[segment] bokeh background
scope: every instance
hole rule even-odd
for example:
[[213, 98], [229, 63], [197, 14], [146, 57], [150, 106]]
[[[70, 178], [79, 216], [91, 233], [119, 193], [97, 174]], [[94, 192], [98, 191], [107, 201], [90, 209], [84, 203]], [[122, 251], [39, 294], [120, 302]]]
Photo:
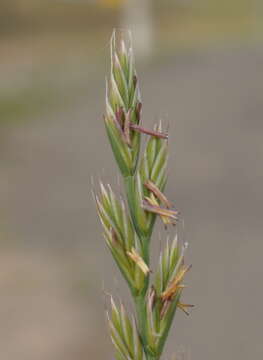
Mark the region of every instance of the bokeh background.
[[[109, 40], [113, 27], [130, 27], [133, 31], [143, 102], [143, 122], [149, 126], [161, 118], [170, 128], [170, 169], [167, 193], [181, 211], [183, 219], [179, 226], [180, 238], [191, 243], [186, 260], [194, 265], [189, 274], [185, 300], [196, 305], [189, 318], [178, 312], [175, 326], [170, 337], [165, 359], [201, 360], [208, 359], [261, 359], [263, 354], [262, 335], [263, 310], [262, 267], [263, 240], [262, 236], [263, 124], [263, 2], [259, 0], [100, 0], [1, 0], [0, 23], [0, 301], [0, 358], [4, 360], [56, 360], [113, 359], [113, 353], [106, 329], [105, 316], [108, 292], [124, 297], [129, 307], [127, 291], [105, 247], [91, 194], [91, 187], [96, 187], [99, 178], [114, 184], [115, 190], [120, 188], [116, 168], [104, 132], [102, 117], [104, 111], [105, 75], [109, 68]], [[157, 225], [154, 255], [165, 241], [165, 235]]]

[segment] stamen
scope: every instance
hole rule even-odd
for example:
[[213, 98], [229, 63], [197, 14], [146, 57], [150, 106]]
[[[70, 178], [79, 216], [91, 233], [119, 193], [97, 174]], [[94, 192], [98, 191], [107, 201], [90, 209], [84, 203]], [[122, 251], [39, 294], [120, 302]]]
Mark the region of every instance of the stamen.
[[125, 139], [126, 139], [126, 143], [130, 146], [131, 145], [130, 134], [130, 121], [131, 113], [131, 109], [129, 109], [129, 111], [125, 114], [124, 123], [123, 131]]
[[130, 128], [131, 128], [135, 131], [149, 135], [155, 137], [167, 140], [168, 138], [168, 134], [162, 133], [157, 131], [151, 130], [146, 129], [138, 125], [131, 123], [130, 124]]
[[146, 188], [152, 192], [162, 203], [164, 203], [168, 209], [172, 208], [173, 205], [172, 204], [166, 197], [152, 181], [149, 180], [144, 184]]
[[179, 212], [175, 210], [172, 210], [164, 208], [154, 204], [153, 203], [152, 199], [148, 197], [145, 197], [146, 202], [145, 200], [143, 203], [143, 208], [147, 211], [157, 214], [161, 216], [167, 217], [171, 219], [178, 220], [178, 216]]
[[193, 308], [195, 306], [191, 304], [186, 304], [179, 302], [178, 302], [177, 306], [187, 315], [189, 316], [190, 315], [188, 311], [185, 309], [189, 308]]
[[[119, 131], [123, 141], [129, 146], [130, 146], [129, 127], [128, 125], [127, 127], [127, 122], [129, 125], [129, 121], [127, 119], [127, 113], [126, 115], [121, 107], [115, 112], [115, 117], [113, 118], [112, 116], [112, 121], [113, 121], [116, 127]], [[128, 126], [128, 130], [127, 128]]]
[[118, 122], [121, 127], [122, 129], [123, 127], [123, 116], [124, 114], [123, 109], [124, 108], [120, 107], [116, 110], [115, 115]]
[[156, 292], [153, 286], [150, 289], [148, 297], [148, 305], [151, 310], [153, 309], [155, 303], [156, 297]]
[[142, 108], [142, 104], [143, 103], [139, 102], [136, 107], [137, 122], [138, 124], [140, 123], [141, 115]]
[[161, 318], [162, 319], [165, 315], [168, 309], [170, 304], [170, 300], [166, 300], [163, 304], [160, 314]]
[[145, 275], [147, 275], [150, 271], [149, 267], [147, 265], [142, 258], [133, 247], [131, 250], [132, 251], [127, 251], [127, 255], [137, 264]]
[[163, 300], [171, 299], [179, 288], [180, 284], [184, 277], [186, 273], [190, 270], [191, 266], [191, 265], [187, 267], [182, 267], [182, 269], [180, 269], [178, 273], [175, 277], [171, 282], [167, 289], [163, 292], [161, 296]]

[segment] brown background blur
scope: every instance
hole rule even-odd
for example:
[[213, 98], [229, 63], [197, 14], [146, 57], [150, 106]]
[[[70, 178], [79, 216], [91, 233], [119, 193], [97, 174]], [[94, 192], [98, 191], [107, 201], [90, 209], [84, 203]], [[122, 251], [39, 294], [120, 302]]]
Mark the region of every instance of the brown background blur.
[[[109, 68], [109, 40], [113, 27], [127, 26], [133, 29], [144, 108], [143, 121], [149, 127], [161, 117], [170, 127], [170, 166], [167, 193], [181, 211], [184, 220], [179, 227], [180, 237], [191, 244], [186, 260], [193, 264], [184, 300], [196, 305], [189, 318], [178, 312], [164, 359], [172, 360], [175, 353], [184, 360], [263, 359], [262, 333], [263, 312], [262, 265], [263, 241], [262, 235], [263, 125], [263, 4], [261, 0], [185, 0], [163, 1], [80, 0], [1, 0], [0, 25], [0, 268], [0, 360], [80, 360], [89, 359], [110, 360], [114, 358], [105, 323], [106, 292], [121, 295], [129, 302], [126, 289], [104, 244], [91, 195], [92, 176], [96, 185], [99, 177], [119, 188], [116, 167], [106, 139], [102, 121], [104, 109], [105, 75]], [[155, 255], [166, 236], [159, 225], [155, 240]]]

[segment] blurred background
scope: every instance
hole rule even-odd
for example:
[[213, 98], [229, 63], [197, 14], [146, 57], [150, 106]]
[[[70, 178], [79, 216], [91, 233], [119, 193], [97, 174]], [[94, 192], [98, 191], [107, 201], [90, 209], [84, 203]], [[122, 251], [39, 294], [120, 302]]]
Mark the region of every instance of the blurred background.
[[[116, 167], [106, 139], [102, 120], [105, 94], [105, 75], [109, 69], [109, 40], [113, 27], [132, 28], [136, 50], [138, 71], [143, 97], [143, 120], [148, 127], [161, 118], [170, 128], [170, 169], [167, 195], [174, 200], [183, 217], [179, 230], [180, 238], [191, 243], [186, 260], [194, 266], [188, 277], [188, 288], [185, 292], [185, 301], [196, 305], [189, 318], [178, 312], [164, 359], [173, 360], [176, 353], [179, 360], [262, 359], [262, 324], [263, 314], [262, 263], [263, 241], [262, 237], [263, 123], [263, 2], [259, 0], [54, 0], [1, 0], [0, 25], [0, 250], [0, 357], [4, 360], [56, 360], [113, 359], [113, 351], [108, 337], [105, 320], [106, 292], [124, 296], [129, 307], [126, 287], [120, 277], [104, 244], [91, 195], [92, 177], [96, 186], [99, 177], [119, 188]], [[157, 225], [154, 255], [165, 241], [165, 235]]]

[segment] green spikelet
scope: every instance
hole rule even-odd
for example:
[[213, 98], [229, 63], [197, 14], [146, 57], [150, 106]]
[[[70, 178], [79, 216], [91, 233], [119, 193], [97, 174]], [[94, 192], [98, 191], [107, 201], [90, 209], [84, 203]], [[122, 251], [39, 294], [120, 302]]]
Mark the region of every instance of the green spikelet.
[[133, 229], [131, 221], [125, 207], [124, 201], [119, 201], [109, 185], [107, 191], [105, 187], [102, 183], [100, 184], [101, 192], [100, 197], [96, 196], [95, 198], [98, 210], [98, 214], [104, 229], [104, 237], [108, 247], [116, 263], [126, 280], [133, 294], [136, 295], [143, 291], [149, 270], [147, 265], [143, 261], [140, 241]]
[[[147, 180], [151, 180], [160, 190], [160, 191], [164, 191], [165, 186], [167, 181], [167, 168], [168, 152], [167, 141], [160, 138], [154, 137], [150, 137], [147, 143], [145, 151], [140, 164], [140, 176], [144, 184]], [[161, 124], [155, 129], [161, 132]], [[144, 190], [147, 195], [148, 193], [145, 188]]]
[[112, 298], [111, 301], [111, 316], [108, 318], [110, 331], [111, 339], [116, 351], [116, 358], [124, 360], [143, 360], [144, 358], [143, 347], [137, 331], [136, 323], [134, 318], [130, 319], [125, 310], [123, 305], [121, 304], [120, 308], [117, 308]]
[[106, 107], [105, 124], [110, 143], [117, 163], [123, 176], [125, 177], [133, 175], [136, 168], [140, 147], [140, 133], [132, 130], [129, 125], [133, 124], [140, 124], [141, 108], [140, 94], [137, 77], [134, 65], [134, 59], [131, 44], [131, 37], [129, 33], [129, 40], [125, 42], [125, 37], [122, 32], [119, 38], [114, 30], [111, 40], [111, 70], [109, 80], [107, 83], [106, 100]]

